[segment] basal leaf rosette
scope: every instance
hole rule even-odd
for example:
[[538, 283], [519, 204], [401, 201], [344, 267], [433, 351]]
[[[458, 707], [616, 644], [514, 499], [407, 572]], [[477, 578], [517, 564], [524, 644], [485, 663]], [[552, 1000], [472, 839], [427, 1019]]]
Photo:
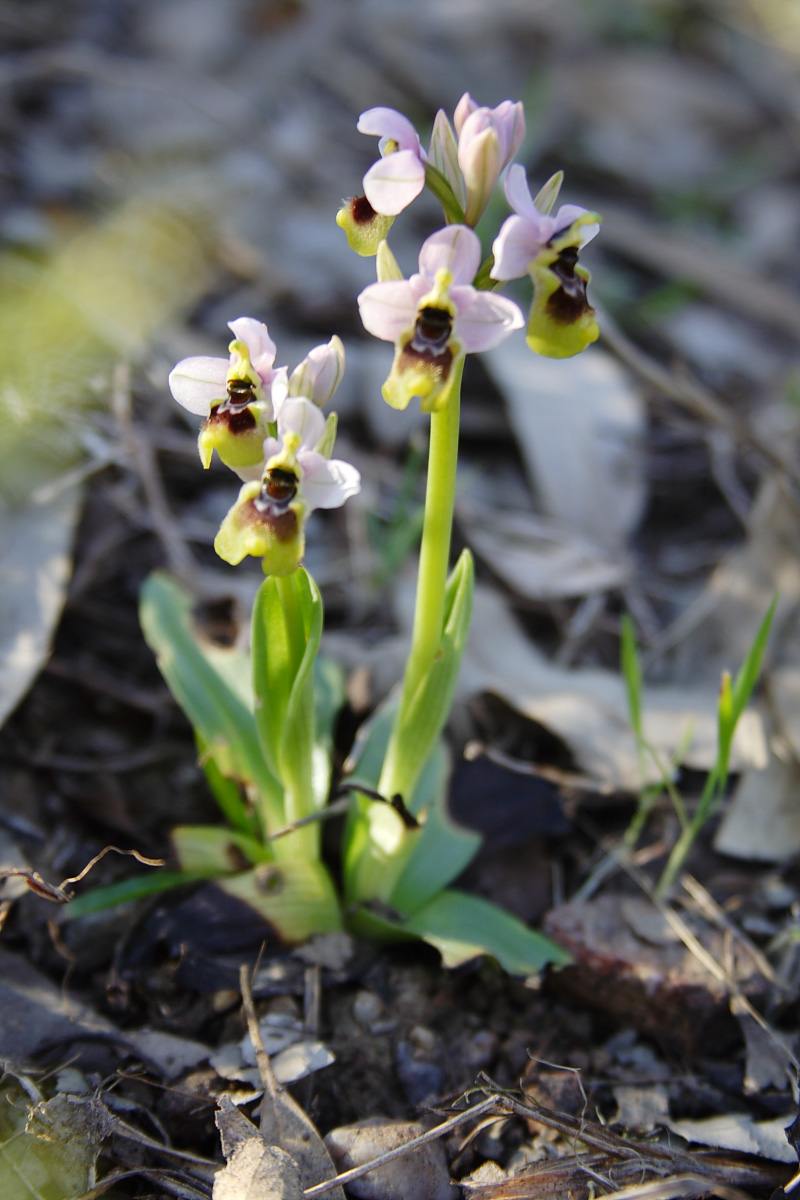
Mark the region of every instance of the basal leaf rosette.
[[415, 396], [425, 412], [437, 411], [445, 405], [456, 366], [465, 354], [490, 349], [524, 323], [520, 310], [511, 300], [471, 286], [481, 260], [480, 241], [471, 229], [462, 225], [450, 225], [426, 239], [419, 254], [419, 271], [406, 280], [384, 280], [368, 286], [358, 298], [364, 328], [374, 336], [395, 343], [393, 366], [381, 392], [388, 405], [403, 410]]
[[239, 497], [224, 519], [214, 543], [217, 554], [230, 565], [236, 565], [247, 556], [260, 557], [265, 575], [290, 575], [302, 561], [305, 545], [305, 522], [316, 508], [337, 508], [360, 490], [360, 473], [348, 462], [329, 458], [335, 431], [335, 414], [325, 419], [317, 406], [306, 397], [289, 396], [282, 402], [277, 414], [277, 437], [268, 437], [263, 444], [263, 468], [259, 479], [247, 482], [240, 489]]
[[229, 344], [229, 357], [194, 356], [180, 361], [169, 374], [169, 386], [174, 399], [191, 413], [205, 418], [197, 441], [202, 465], [208, 469], [215, 449], [224, 464], [236, 471], [258, 465], [262, 460], [262, 445], [274, 416], [273, 389], [286, 388], [286, 368], [274, 368], [276, 349], [265, 324], [249, 317], [242, 317], [228, 323], [235, 339]]
[[494, 263], [491, 274], [495, 280], [506, 281], [529, 274], [535, 288], [527, 326], [527, 343], [534, 351], [545, 356], [560, 358], [575, 355], [596, 340], [599, 334], [594, 312], [586, 296], [591, 274], [577, 262], [580, 249], [595, 237], [599, 229], [599, 216], [575, 205], [563, 205], [552, 215], [550, 211], [557, 198], [562, 176], [553, 177], [534, 200], [530, 194], [523, 166], [510, 167], [505, 184], [506, 197], [515, 213], [505, 221], [493, 245]]

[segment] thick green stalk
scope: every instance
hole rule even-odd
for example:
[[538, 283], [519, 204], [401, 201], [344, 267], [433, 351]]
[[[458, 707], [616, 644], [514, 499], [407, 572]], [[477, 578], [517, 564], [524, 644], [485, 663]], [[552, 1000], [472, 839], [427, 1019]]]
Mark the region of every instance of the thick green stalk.
[[[286, 824], [290, 824], [314, 813], [314, 797], [311, 756], [314, 742], [313, 673], [310, 673], [303, 689], [302, 703], [306, 736], [302, 740], [304, 745], [300, 753], [288, 753], [281, 765]], [[276, 576], [276, 583], [284, 616], [288, 643], [293, 661], [299, 663], [305, 651], [306, 635], [303, 618], [291, 576]], [[319, 858], [320, 832], [318, 823], [312, 823], [273, 843], [277, 858]]]
[[445, 406], [431, 415], [427, 486], [411, 649], [403, 680], [400, 703], [379, 783], [379, 790], [385, 797], [401, 793], [407, 800], [416, 778], [410, 779], [403, 760], [402, 729], [406, 714], [419, 684], [425, 677], [438, 653], [442, 637], [455, 496], [460, 419], [460, 396], [464, 358], [456, 366]]

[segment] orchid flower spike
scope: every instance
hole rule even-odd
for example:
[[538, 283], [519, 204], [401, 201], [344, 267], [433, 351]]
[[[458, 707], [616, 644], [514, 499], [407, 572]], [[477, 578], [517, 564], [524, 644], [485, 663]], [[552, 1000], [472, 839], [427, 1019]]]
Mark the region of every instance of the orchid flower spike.
[[587, 286], [591, 278], [589, 272], [577, 263], [579, 250], [597, 235], [600, 217], [577, 205], [562, 205], [552, 216], [550, 211], [555, 204], [562, 177], [560, 173], [548, 182], [534, 201], [529, 190], [523, 166], [515, 165], [509, 169], [505, 184], [506, 196], [515, 214], [506, 219], [493, 245], [494, 262], [491, 277], [504, 282], [530, 273], [534, 286], [534, 298], [529, 317], [527, 339], [529, 346], [538, 353], [552, 357], [570, 357], [597, 339], [599, 332], [594, 313], [587, 299]]
[[277, 437], [266, 437], [263, 446], [263, 467], [258, 479], [243, 484], [237, 500], [224, 519], [214, 543], [217, 554], [230, 565], [237, 565], [246, 556], [261, 557], [264, 574], [289, 575], [299, 565], [305, 551], [305, 521], [315, 508], [337, 508], [360, 490], [360, 473], [346, 461], [330, 459], [335, 433], [335, 414], [325, 419], [317, 406], [306, 397], [290, 396], [280, 406], [277, 416]]
[[367, 287], [358, 298], [362, 322], [369, 333], [396, 344], [392, 370], [383, 387], [383, 397], [390, 406], [403, 410], [413, 397], [419, 397], [423, 411], [435, 411], [445, 406], [455, 364], [467, 353], [491, 349], [524, 323], [520, 310], [512, 301], [487, 291], [479, 291], [471, 285], [481, 261], [480, 241], [473, 231], [462, 225], [450, 225], [426, 239], [419, 254], [419, 271], [407, 280], [386, 279]]
[[286, 368], [274, 368], [276, 349], [266, 325], [252, 318], [242, 317], [228, 323], [235, 338], [229, 344], [229, 358], [201, 356], [184, 359], [175, 366], [169, 376], [169, 388], [175, 400], [190, 412], [205, 418], [197, 441], [203, 467], [208, 468], [215, 448], [224, 463], [236, 471], [261, 462], [263, 440], [274, 417], [273, 390], [286, 390]]
[[511, 161], [521, 146], [525, 132], [524, 110], [521, 102], [504, 101], [494, 108], [480, 106], [465, 92], [454, 111], [454, 123], [458, 139], [458, 161], [466, 186], [466, 223], [474, 227], [482, 215], [501, 173]]

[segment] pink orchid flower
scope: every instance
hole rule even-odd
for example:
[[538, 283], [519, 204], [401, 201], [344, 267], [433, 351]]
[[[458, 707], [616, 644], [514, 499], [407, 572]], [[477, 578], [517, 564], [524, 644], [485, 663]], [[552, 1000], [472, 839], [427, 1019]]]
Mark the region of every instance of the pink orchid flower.
[[422, 191], [425, 183], [425, 170], [426, 156], [417, 133], [410, 121], [396, 110], [386, 107], [375, 107], [361, 114], [357, 126], [359, 132], [380, 137], [379, 148], [382, 156], [367, 172], [363, 180], [364, 193], [373, 210], [379, 214], [395, 216], [408, 206]]
[[389, 280], [369, 285], [358, 298], [362, 322], [370, 334], [395, 344], [395, 361], [382, 393], [391, 406], [404, 409], [415, 395], [427, 412], [444, 406], [454, 364], [467, 353], [491, 349], [524, 323], [518, 306], [506, 298], [471, 286], [481, 260], [480, 240], [472, 230], [462, 225], [450, 225], [426, 239], [419, 254], [419, 271], [406, 280]]
[[228, 323], [234, 337], [228, 358], [204, 356], [185, 358], [174, 367], [169, 376], [169, 388], [175, 400], [193, 414], [208, 417], [213, 406], [230, 397], [229, 383], [248, 382], [251, 386], [250, 402], [260, 402], [267, 420], [274, 419], [271, 391], [274, 383], [286, 376], [286, 368], [274, 368], [276, 349], [265, 324], [252, 318], [242, 317]]
[[493, 245], [494, 262], [491, 277], [502, 282], [524, 276], [541, 252], [554, 237], [564, 233], [577, 222], [582, 221], [576, 230], [575, 246], [579, 249], [593, 239], [599, 231], [599, 221], [585, 209], [576, 205], [563, 205], [552, 215], [537, 208], [529, 189], [524, 168], [518, 164], [510, 167], [505, 183], [505, 193], [514, 214], [506, 219]]

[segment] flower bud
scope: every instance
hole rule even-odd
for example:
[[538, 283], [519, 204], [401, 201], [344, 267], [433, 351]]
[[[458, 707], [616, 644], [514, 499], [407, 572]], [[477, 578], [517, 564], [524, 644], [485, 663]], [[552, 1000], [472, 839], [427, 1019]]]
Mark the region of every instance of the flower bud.
[[295, 369], [290, 377], [288, 392], [289, 396], [302, 396], [311, 400], [319, 407], [323, 407], [331, 399], [338, 387], [345, 369], [345, 352], [341, 339], [334, 335], [327, 344], [315, 347]]

